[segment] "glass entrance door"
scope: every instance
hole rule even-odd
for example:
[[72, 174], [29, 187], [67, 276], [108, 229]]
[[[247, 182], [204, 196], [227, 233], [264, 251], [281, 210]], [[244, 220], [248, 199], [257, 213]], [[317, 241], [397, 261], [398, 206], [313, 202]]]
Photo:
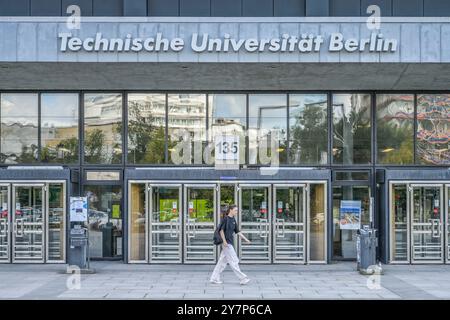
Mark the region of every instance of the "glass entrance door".
[[182, 256], [182, 249], [181, 242], [182, 238], [181, 233], [181, 185], [152, 185], [150, 189], [151, 208], [150, 223], [150, 262], [172, 262], [177, 263], [181, 262]]
[[185, 185], [184, 228], [185, 239], [184, 246], [184, 259], [185, 263], [214, 263], [216, 260], [216, 246], [212, 243], [213, 236], [217, 222], [216, 205], [216, 184], [210, 185]]
[[13, 230], [13, 262], [28, 262], [32, 261], [37, 262], [44, 262], [44, 227], [45, 211], [43, 199], [44, 195], [44, 185], [13, 185], [13, 195], [14, 211], [12, 216]]
[[290, 263], [297, 262], [303, 263], [305, 260], [305, 220], [306, 204], [305, 187], [301, 185], [288, 185], [284, 186], [280, 185], [274, 187], [274, 204], [272, 222], [273, 220], [273, 239], [274, 261], [279, 263], [284, 262]]
[[242, 262], [263, 263], [271, 263], [271, 204], [270, 185], [241, 185], [239, 192], [239, 202], [240, 208], [238, 216], [240, 229], [252, 243], [248, 244], [239, 240], [239, 256]]
[[0, 203], [1, 207], [0, 218], [0, 262], [10, 262], [10, 226], [9, 193], [9, 185], [0, 185]]
[[443, 262], [443, 212], [442, 214], [443, 191], [441, 185], [412, 185], [411, 190], [412, 194], [411, 199], [411, 210], [412, 208], [411, 224], [412, 262], [419, 262], [424, 261], [429, 262], [435, 261], [438, 262]]

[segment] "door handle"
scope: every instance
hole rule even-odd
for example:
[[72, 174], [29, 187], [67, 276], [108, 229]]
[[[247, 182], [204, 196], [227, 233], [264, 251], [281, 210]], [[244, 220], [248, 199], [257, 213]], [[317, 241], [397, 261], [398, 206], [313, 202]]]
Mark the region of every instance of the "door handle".
[[267, 238], [268, 236], [268, 228], [267, 219], [259, 219], [260, 234], [259, 232], [259, 234], [261, 238]]
[[187, 230], [188, 230], [187, 234], [188, 238], [194, 238], [195, 236], [195, 219], [187, 219]]
[[[286, 237], [285, 236], [285, 221], [286, 220], [277, 218], [276, 221], [277, 229], [277, 237], [282, 238]], [[281, 224], [281, 228], [280, 227]], [[281, 230], [281, 233], [280, 231]]]
[[432, 237], [435, 238], [439, 238], [441, 235], [441, 224], [439, 219], [431, 219], [432, 229]]
[[175, 238], [177, 237], [177, 231], [178, 227], [176, 225], [174, 229], [174, 223], [177, 223], [178, 221], [178, 219], [171, 219], [170, 222], [170, 237]]
[[23, 237], [24, 235], [24, 219], [16, 219], [15, 224], [15, 230], [14, 230], [16, 237]]
[[8, 231], [8, 224], [7, 219], [0, 219], [0, 237], [7, 237]]

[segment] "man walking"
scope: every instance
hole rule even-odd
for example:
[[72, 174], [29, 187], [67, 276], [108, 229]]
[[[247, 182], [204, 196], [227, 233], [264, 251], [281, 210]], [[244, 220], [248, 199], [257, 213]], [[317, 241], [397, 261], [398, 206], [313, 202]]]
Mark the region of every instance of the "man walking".
[[210, 279], [210, 283], [220, 284], [222, 283], [221, 278], [221, 274], [225, 269], [227, 264], [229, 264], [231, 268], [239, 279], [241, 285], [247, 284], [250, 280], [240, 269], [239, 264], [239, 260], [234, 249], [233, 238], [235, 232], [240, 238], [250, 244], [250, 242], [239, 230], [235, 217], [237, 213], [237, 205], [230, 205], [225, 216], [224, 216], [220, 226], [220, 235], [222, 239], [222, 251]]

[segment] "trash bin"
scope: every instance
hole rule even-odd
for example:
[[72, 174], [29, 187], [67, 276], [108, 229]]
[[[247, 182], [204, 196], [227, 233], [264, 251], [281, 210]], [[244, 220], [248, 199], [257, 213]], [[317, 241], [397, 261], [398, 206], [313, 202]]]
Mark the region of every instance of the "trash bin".
[[69, 264], [78, 266], [81, 269], [89, 269], [88, 262], [88, 233], [86, 228], [81, 227], [77, 225], [77, 226], [71, 229], [70, 236], [70, 256], [69, 254], [70, 259]]
[[358, 230], [357, 235], [357, 268], [361, 274], [368, 274], [381, 273], [381, 267], [377, 265], [376, 256], [376, 252], [377, 244], [378, 240], [376, 234], [376, 229], [371, 229], [367, 227]]

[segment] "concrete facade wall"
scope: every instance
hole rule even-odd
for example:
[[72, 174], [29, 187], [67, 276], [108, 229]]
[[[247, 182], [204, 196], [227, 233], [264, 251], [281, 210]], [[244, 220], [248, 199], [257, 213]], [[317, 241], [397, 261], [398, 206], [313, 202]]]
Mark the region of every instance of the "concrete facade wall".
[[[398, 42], [397, 52], [330, 52], [325, 42], [320, 52], [301, 53], [297, 50], [292, 53], [273, 53], [269, 51], [249, 53], [245, 51], [221, 53], [196, 53], [190, 50], [191, 35], [196, 32], [200, 34], [207, 33], [212, 37], [222, 37], [226, 32], [235, 38], [264, 38], [279, 37], [283, 34], [297, 35], [313, 33], [323, 35], [326, 40], [331, 32], [341, 32], [345, 37], [368, 38], [372, 31], [368, 29], [364, 18], [150, 18], [120, 18], [119, 22], [112, 18], [83, 18], [80, 30], [67, 30], [65, 18], [0, 18], [0, 62], [216, 62], [269, 62], [273, 63], [298, 62], [343, 63], [450, 63], [450, 18], [384, 18], [381, 28], [378, 32], [383, 34], [385, 38], [395, 38]], [[167, 38], [182, 37], [185, 42], [185, 49], [179, 52], [154, 53], [143, 51], [138, 53], [72, 52], [63, 52], [59, 51], [60, 41], [57, 34], [61, 32], [70, 32], [75, 36], [83, 38], [95, 36], [96, 32], [101, 32], [104, 37], [125, 37], [128, 33], [135, 37], [154, 37], [159, 31]]]

